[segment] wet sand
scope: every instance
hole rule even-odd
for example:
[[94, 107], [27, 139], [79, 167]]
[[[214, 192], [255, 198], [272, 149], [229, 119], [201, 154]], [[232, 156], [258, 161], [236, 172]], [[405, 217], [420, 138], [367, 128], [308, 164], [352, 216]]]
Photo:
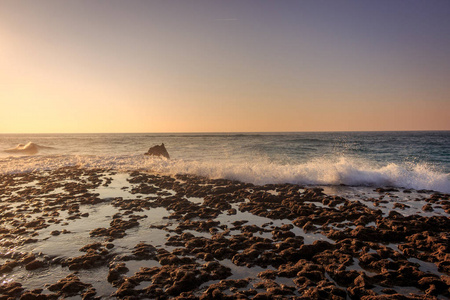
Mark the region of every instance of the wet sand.
[[0, 175], [0, 273], [2, 280], [0, 299], [56, 299], [61, 298], [82, 299], [149, 299], [331, 299], [447, 299], [450, 295], [450, 204], [449, 195], [432, 192], [384, 188], [312, 187], [284, 184], [258, 186], [224, 179], [214, 180], [189, 175], [165, 176], [142, 172], [119, 173], [109, 170], [69, 167], [46, 172]]

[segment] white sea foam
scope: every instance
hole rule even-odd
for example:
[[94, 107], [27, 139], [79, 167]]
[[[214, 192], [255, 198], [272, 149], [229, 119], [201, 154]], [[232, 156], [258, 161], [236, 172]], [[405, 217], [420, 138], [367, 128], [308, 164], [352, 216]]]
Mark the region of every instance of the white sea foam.
[[443, 173], [426, 164], [400, 164], [392, 163], [385, 165], [380, 165], [373, 162], [343, 157], [335, 159], [317, 159], [301, 164], [282, 165], [265, 161], [249, 161], [245, 162], [208, 160], [203, 161], [175, 159], [169, 160], [138, 155], [106, 156], [82, 155], [38, 156], [10, 157], [0, 160], [0, 172], [7, 173], [27, 172], [54, 169], [66, 166], [78, 166], [86, 168], [100, 168], [115, 169], [119, 171], [140, 170], [146, 170], [164, 174], [190, 173], [213, 178], [225, 178], [258, 184], [275, 183], [293, 183], [305, 185], [338, 185], [342, 184], [354, 186], [389, 186], [418, 189], [427, 189], [450, 193], [450, 174]]

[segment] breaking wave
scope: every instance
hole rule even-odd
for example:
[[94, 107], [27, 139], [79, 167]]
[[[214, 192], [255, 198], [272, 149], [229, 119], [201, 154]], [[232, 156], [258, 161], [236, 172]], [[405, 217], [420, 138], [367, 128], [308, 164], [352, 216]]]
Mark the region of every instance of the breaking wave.
[[12, 157], [0, 159], [0, 173], [17, 173], [47, 170], [68, 166], [78, 166], [86, 168], [99, 168], [114, 169], [119, 171], [142, 170], [165, 174], [175, 174], [179, 173], [192, 174], [214, 178], [224, 178], [257, 184], [276, 183], [291, 183], [303, 185], [333, 185], [366, 186], [374, 187], [389, 186], [404, 188], [434, 190], [450, 194], [450, 174], [440, 171], [425, 163], [406, 163], [402, 164], [392, 163], [381, 165], [373, 162], [343, 157], [335, 159], [316, 159], [305, 163], [285, 165], [263, 161], [236, 162], [232, 161], [206, 161], [174, 159], [170, 160], [148, 157], [141, 155], [105, 156], [83, 155], [60, 155], [56, 156], [34, 156]]
[[42, 149], [54, 149], [51, 147], [49, 147], [36, 144], [32, 142], [28, 142], [27, 144], [19, 144], [14, 148], [4, 150], [4, 152], [13, 154], [26, 155], [32, 155], [36, 154]]

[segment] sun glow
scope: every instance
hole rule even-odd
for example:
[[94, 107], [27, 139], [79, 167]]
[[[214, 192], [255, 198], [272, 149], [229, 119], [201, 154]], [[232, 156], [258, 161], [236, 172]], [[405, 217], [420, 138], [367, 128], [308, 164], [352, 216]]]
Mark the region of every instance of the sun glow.
[[[36, 3], [6, 1], [0, 13], [0, 132], [116, 132], [305, 131], [378, 130], [449, 130], [450, 88], [444, 82], [449, 76], [448, 60], [436, 60], [450, 49], [450, 44], [429, 28], [420, 28], [406, 6], [399, 7], [412, 28], [428, 31], [423, 37], [418, 30], [409, 32], [387, 13], [373, 10], [370, 6], [351, 10], [336, 8], [336, 14], [329, 14], [328, 10], [316, 10], [312, 4], [304, 5], [301, 18], [295, 13], [296, 5], [276, 6], [259, 16], [247, 12], [246, 5], [204, 6], [200, 11], [189, 5], [154, 3], [128, 5], [117, 3], [106, 6], [97, 3], [55, 2], [48, 0], [50, 10]], [[368, 21], [357, 26], [349, 21], [356, 16], [374, 17], [378, 14], [386, 20], [386, 29]], [[444, 22], [439, 13], [427, 6], [421, 13], [432, 15], [436, 26]], [[402, 37], [416, 38], [415, 52], [397, 41]], [[223, 16], [203, 18], [212, 11], [227, 11]], [[374, 39], [366, 38], [369, 31]], [[430, 46], [423, 46], [425, 38]]]

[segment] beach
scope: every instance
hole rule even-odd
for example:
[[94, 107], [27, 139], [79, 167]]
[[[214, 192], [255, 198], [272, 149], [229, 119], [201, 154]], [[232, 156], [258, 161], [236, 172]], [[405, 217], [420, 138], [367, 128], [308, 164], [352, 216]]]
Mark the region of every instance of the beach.
[[449, 254], [450, 202], [448, 194], [433, 191], [390, 187], [306, 186], [297, 184], [256, 184], [227, 179], [215, 179], [189, 174], [170, 175], [136, 170], [125, 172], [117, 170], [69, 166], [43, 171], [0, 174], [1, 216], [1, 298], [34, 299], [82, 298], [87, 299], [149, 299], [338, 299], [447, 299], [450, 295], [450, 258]]
[[246, 299], [359, 300], [450, 299], [450, 1], [118, 1], [0, 0], [0, 300], [91, 299]]

